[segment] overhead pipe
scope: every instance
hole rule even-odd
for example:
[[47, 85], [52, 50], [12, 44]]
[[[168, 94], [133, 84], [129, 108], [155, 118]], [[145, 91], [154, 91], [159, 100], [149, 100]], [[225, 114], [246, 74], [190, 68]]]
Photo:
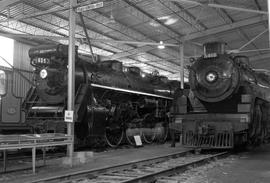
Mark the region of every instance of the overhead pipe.
[[89, 35], [88, 34], [86, 26], [84, 21], [82, 12], [79, 13], [79, 14], [81, 22], [83, 26], [83, 28], [87, 41], [87, 42], [89, 46], [90, 51], [93, 62], [96, 63], [96, 59], [95, 59], [93, 51], [92, 46]]
[[[54, 36], [36, 35], [21, 34], [5, 33], [0, 33], [0, 37], [1, 36], [12, 38], [16, 37], [30, 39], [43, 39], [60, 40], [69, 40], [69, 38], [67, 37]], [[116, 43], [125, 44], [142, 45], [146, 45], [157, 46], [161, 44], [158, 42], [149, 42], [131, 41], [121, 40], [103, 39], [91, 39], [90, 37], [90, 41], [93, 42], [98, 43], [103, 42]], [[179, 44], [168, 43], [164, 43], [163, 41], [163, 45], [169, 47], [179, 47]], [[76, 40], [84, 42], [87, 42], [86, 38], [81, 37], [75, 37]]]
[[270, 48], [263, 48], [261, 49], [244, 50], [240, 50], [242, 51], [235, 49], [237, 50], [228, 50], [227, 52], [228, 54], [235, 53], [246, 53], [251, 52], [266, 51], [270, 51]]
[[256, 10], [244, 8], [236, 7], [229, 6], [218, 4], [213, 4], [211, 3], [206, 5], [213, 8], [218, 8], [231, 10], [240, 11], [251, 13], [264, 14], [268, 14], [268, 12], [266, 11]]
[[269, 30], [267, 29], [264, 30], [264, 31], [257, 35], [253, 38], [243, 45], [238, 49], [240, 51], [241, 50], [253, 42], [261, 36]]
[[208, 3], [202, 3], [194, 1], [188, 0], [171, 0], [169, 1], [180, 2], [180, 3], [183, 2], [188, 3], [196, 5], [204, 6], [208, 6], [214, 8], [218, 8], [231, 10], [247, 12], [251, 13], [264, 14], [268, 14], [268, 12], [266, 11], [257, 10], [244, 8], [236, 7], [229, 6], [225, 5], [210, 3], [206, 4]]

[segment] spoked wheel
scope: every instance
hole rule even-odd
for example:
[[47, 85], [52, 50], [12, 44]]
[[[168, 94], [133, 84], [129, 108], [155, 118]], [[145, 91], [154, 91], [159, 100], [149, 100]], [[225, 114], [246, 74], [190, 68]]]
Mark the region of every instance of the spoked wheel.
[[167, 121], [163, 122], [161, 122], [156, 124], [154, 129], [156, 136], [156, 141], [159, 143], [165, 143], [167, 139], [169, 131], [169, 126]]
[[155, 128], [142, 128], [142, 137], [144, 142], [148, 144], [149, 144], [153, 143], [156, 137]]
[[143, 123], [142, 134], [143, 141], [148, 144], [149, 144], [153, 143], [156, 137], [156, 132], [154, 126], [155, 128], [155, 118], [150, 114], [146, 114], [144, 117], [143, 121], [141, 122]]
[[115, 147], [119, 146], [122, 141], [124, 136], [124, 132], [122, 128], [118, 126], [116, 127], [106, 127], [105, 136], [106, 143], [111, 147], [115, 148]]
[[141, 128], [127, 128], [126, 131], [126, 137], [129, 144], [134, 146], [136, 144], [135, 141], [134, 136], [138, 136], [142, 137], [142, 132]]

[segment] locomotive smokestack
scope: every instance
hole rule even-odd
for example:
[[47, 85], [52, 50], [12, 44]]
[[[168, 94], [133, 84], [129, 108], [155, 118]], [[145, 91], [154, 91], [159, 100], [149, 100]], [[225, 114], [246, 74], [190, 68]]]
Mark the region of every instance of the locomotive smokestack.
[[217, 55], [224, 54], [225, 54], [225, 51], [226, 43], [222, 42], [208, 42], [210, 43], [206, 43], [203, 45], [204, 49], [204, 58], [218, 57], [217, 56]]

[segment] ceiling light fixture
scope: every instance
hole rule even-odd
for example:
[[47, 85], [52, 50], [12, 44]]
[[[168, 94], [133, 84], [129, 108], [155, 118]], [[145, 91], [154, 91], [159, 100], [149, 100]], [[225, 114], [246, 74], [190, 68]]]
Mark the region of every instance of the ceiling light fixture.
[[114, 24], [115, 23], [116, 23], [115, 19], [112, 13], [113, 12], [111, 12], [108, 23]]
[[165, 47], [164, 43], [162, 42], [164, 41], [160, 41], [158, 47], [157, 45], [158, 49], [164, 49]]
[[113, 3], [115, 2], [112, 2], [111, 6], [109, 19], [107, 23], [108, 24], [112, 24], [116, 23], [115, 16], [114, 18], [113, 11], [114, 6], [113, 8], [114, 4]]

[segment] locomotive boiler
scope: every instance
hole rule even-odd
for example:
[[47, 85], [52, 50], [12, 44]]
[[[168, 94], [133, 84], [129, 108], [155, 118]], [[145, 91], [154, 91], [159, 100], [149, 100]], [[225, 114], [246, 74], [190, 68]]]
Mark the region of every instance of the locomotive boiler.
[[251, 144], [256, 144], [262, 142], [267, 136], [268, 128], [270, 92], [270, 78], [267, 73], [256, 71], [251, 68], [248, 58], [244, 56], [233, 56], [226, 53], [224, 43], [213, 42], [215, 43], [208, 43], [204, 45], [204, 55], [200, 58], [191, 60], [192, 64], [189, 68], [189, 78], [190, 90], [185, 90], [182, 95], [177, 96], [177, 109], [174, 111], [175, 123], [180, 123], [182, 128], [182, 143], [187, 146], [207, 148], [232, 148], [236, 146]]
[[[171, 81], [166, 78], [167, 77], [147, 74], [142, 76], [140, 69], [136, 67], [128, 67], [124, 69], [121, 62], [114, 60], [94, 63], [89, 59], [82, 58], [78, 53], [76, 48], [75, 77], [75, 107], [74, 112], [76, 117], [75, 124], [75, 140], [77, 144], [84, 145], [100, 145], [105, 143], [112, 147], [116, 147], [126, 139], [129, 144], [135, 144], [134, 136], [139, 135], [145, 143], [151, 143], [155, 141], [163, 142], [166, 140], [168, 132], [168, 114], [173, 92], [179, 84], [177, 81]], [[66, 132], [66, 126], [63, 121], [67, 100], [67, 79], [68, 45], [54, 45], [41, 46], [29, 49], [29, 55], [31, 64], [35, 69], [35, 77], [36, 87], [32, 87], [28, 94], [24, 104], [27, 124], [33, 128], [36, 133], [47, 132], [47, 133]]]

